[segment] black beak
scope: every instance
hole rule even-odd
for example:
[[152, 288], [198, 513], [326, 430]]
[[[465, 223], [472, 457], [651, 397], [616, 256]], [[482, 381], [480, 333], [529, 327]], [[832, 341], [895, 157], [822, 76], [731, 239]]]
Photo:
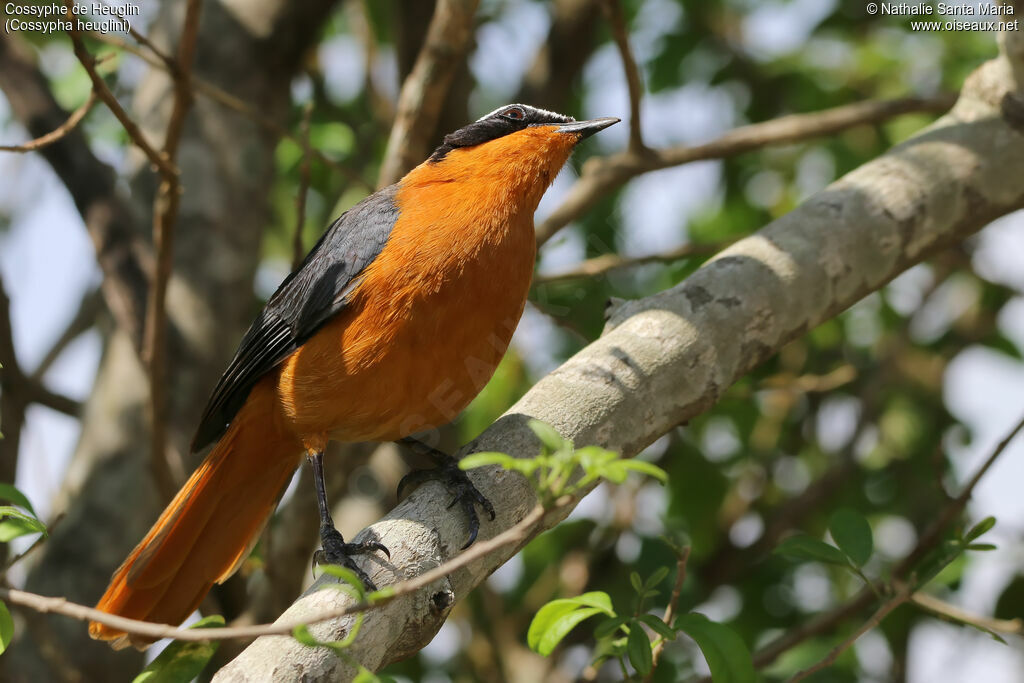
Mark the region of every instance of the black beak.
[[622, 120], [614, 117], [605, 117], [596, 119], [568, 123], [558, 126], [557, 132], [564, 133], [573, 133], [579, 136], [580, 140], [590, 136]]

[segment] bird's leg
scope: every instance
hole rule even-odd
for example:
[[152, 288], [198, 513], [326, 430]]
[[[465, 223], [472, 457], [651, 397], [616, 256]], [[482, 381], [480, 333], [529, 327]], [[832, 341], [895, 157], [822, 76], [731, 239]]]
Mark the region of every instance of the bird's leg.
[[335, 528], [328, 504], [324, 479], [323, 460], [323, 451], [317, 451], [306, 454], [312, 469], [316, 491], [320, 518], [320, 534], [322, 546], [314, 555], [314, 564], [336, 564], [341, 565], [353, 571], [369, 591], [377, 591], [376, 586], [363, 570], [353, 562], [352, 555], [371, 553], [380, 550], [390, 559], [390, 554], [387, 548], [379, 542], [367, 541], [360, 543], [346, 543], [340, 532]]
[[495, 510], [490, 501], [482, 495], [469, 478], [464, 470], [459, 468], [457, 459], [412, 437], [404, 437], [397, 442], [416, 452], [425, 455], [435, 462], [435, 467], [430, 469], [413, 470], [404, 476], [398, 484], [398, 496], [401, 497], [403, 490], [408, 486], [415, 487], [427, 481], [434, 480], [442, 483], [455, 495], [448, 507], [460, 505], [468, 518], [469, 538], [463, 549], [467, 548], [476, 540], [479, 530], [479, 518], [475, 508], [477, 504], [487, 513], [492, 521], [495, 519]]

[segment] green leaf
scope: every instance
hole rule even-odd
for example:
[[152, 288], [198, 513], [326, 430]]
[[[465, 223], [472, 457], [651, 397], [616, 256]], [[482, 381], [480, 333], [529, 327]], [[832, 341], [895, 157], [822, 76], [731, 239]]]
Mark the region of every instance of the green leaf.
[[628, 476], [629, 470], [622, 466], [622, 461], [616, 461], [604, 466], [594, 469], [594, 473], [614, 484], [621, 484], [625, 482]]
[[24, 513], [12, 506], [0, 506], [0, 538], [0, 542], [7, 542], [14, 538], [33, 533], [39, 533], [46, 534], [46, 528], [43, 523], [31, 516]]
[[5, 603], [0, 600], [0, 655], [6, 650], [12, 639], [14, 634], [14, 626], [12, 617]]
[[632, 571], [629, 578], [631, 584], [635, 591], [639, 594], [643, 593], [644, 589], [643, 583], [641, 578], [638, 572]]
[[842, 566], [848, 566], [848, 560], [842, 551], [824, 542], [806, 535], [798, 534], [784, 539], [775, 549], [775, 553], [800, 561], [815, 561]]
[[26, 509], [31, 513], [33, 517], [37, 516], [35, 511], [29, 500], [21, 491], [11, 484], [4, 483], [0, 483], [0, 500], [5, 500]]
[[668, 483], [668, 475], [663, 469], [649, 462], [640, 460], [622, 460], [615, 463], [617, 466], [643, 474], [645, 474], [654, 478], [664, 485]]
[[627, 639], [627, 652], [629, 660], [638, 673], [645, 676], [650, 672], [653, 666], [652, 649], [650, 640], [646, 633], [638, 624], [631, 629]]
[[653, 588], [659, 584], [668, 576], [669, 570], [667, 566], [660, 567], [646, 580], [645, 585], [646, 588]]
[[668, 625], [660, 618], [651, 614], [643, 614], [637, 618], [659, 635], [667, 640], [673, 640], [676, 634], [675, 630]]
[[352, 683], [380, 683], [385, 679], [373, 673], [360, 664], [356, 676], [352, 679]]
[[538, 619], [541, 615], [542, 609], [532, 623], [528, 633], [528, 643], [533, 650], [544, 656], [549, 656], [558, 644], [576, 625], [590, 617], [603, 612], [596, 608], [588, 608], [572, 609], [559, 615], [557, 619], [546, 619], [542, 622], [547, 626], [542, 630], [533, 628]]
[[[354, 571], [346, 567], [332, 564], [319, 565], [324, 573], [339, 579], [346, 585], [344, 587], [350, 587], [354, 589], [357, 595], [360, 600], [365, 600], [366, 596], [366, 589], [362, 581]], [[323, 588], [331, 588], [342, 587], [334, 584], [325, 584]]]
[[989, 516], [970, 529], [964, 537], [965, 542], [970, 543], [986, 533], [994, 527], [996, 523], [996, 517]]
[[549, 451], [554, 452], [562, 449], [572, 443], [562, 438], [552, 426], [542, 421], [531, 418], [528, 422], [528, 426], [537, 436]]
[[374, 604], [391, 599], [396, 592], [394, 586], [386, 586], [375, 591], [367, 595], [367, 602]]
[[486, 466], [497, 465], [509, 470], [518, 471], [525, 475], [529, 476], [539, 467], [540, 463], [533, 459], [517, 458], [504, 453], [494, 452], [481, 452], [467, 455], [459, 461], [459, 467], [464, 470], [468, 470]]
[[923, 586], [940, 574], [945, 568], [956, 560], [963, 553], [963, 546], [958, 542], [946, 540], [922, 560], [915, 569], [918, 587]]
[[592, 470], [599, 469], [605, 465], [617, 459], [619, 455], [613, 451], [608, 450], [597, 446], [586, 446], [575, 451], [575, 456], [583, 469], [589, 472]]
[[[188, 683], [196, 678], [202, 671], [218, 648], [220, 641], [198, 642], [174, 641], [166, 648], [146, 667], [134, 678], [133, 683]], [[193, 624], [190, 628], [224, 627], [224, 618], [220, 615], [210, 615]]]
[[301, 644], [310, 647], [320, 647], [320, 641], [309, 631], [308, 626], [304, 624], [300, 624], [293, 629], [292, 637]]
[[850, 559], [857, 567], [863, 566], [870, 558], [873, 552], [873, 537], [870, 525], [866, 519], [857, 511], [847, 508], [841, 508], [834, 513], [830, 519], [829, 530], [836, 544]]
[[996, 550], [997, 546], [993, 544], [983, 543], [974, 543], [966, 546], [966, 550], [979, 551], [989, 551]]
[[314, 636], [310, 631], [307, 625], [301, 624], [295, 627], [292, 632], [292, 637], [301, 644], [310, 647], [323, 647], [328, 648], [340, 654], [352, 644], [358, 635], [365, 617], [366, 612], [361, 612], [357, 614], [354, 622], [343, 639], [334, 641], [321, 641]]
[[508, 454], [499, 452], [478, 452], [463, 457], [458, 462], [460, 469], [467, 470], [473, 469], [484, 466], [497, 465], [507, 469], [511, 467], [516, 458]]
[[700, 613], [692, 613], [679, 616], [675, 624], [677, 630], [684, 632], [696, 642], [704, 655], [710, 670], [712, 679], [716, 683], [752, 683], [756, 679], [751, 655], [741, 638], [731, 629], [721, 624], [713, 622]]
[[551, 601], [542, 607], [537, 613], [531, 623], [528, 632], [528, 644], [531, 649], [545, 656], [549, 655], [563, 638], [578, 624], [593, 615], [602, 613], [615, 617], [608, 594], [603, 592], [589, 592], [576, 597]]
[[608, 593], [601, 591], [591, 591], [572, 598], [561, 599], [553, 601], [547, 604], [566, 602], [564, 603], [596, 608], [611, 616], [616, 616]]
[[606, 620], [596, 627], [594, 633], [595, 638], [599, 639], [604, 638], [613, 634], [624, 624], [629, 620], [628, 617], [614, 617]]

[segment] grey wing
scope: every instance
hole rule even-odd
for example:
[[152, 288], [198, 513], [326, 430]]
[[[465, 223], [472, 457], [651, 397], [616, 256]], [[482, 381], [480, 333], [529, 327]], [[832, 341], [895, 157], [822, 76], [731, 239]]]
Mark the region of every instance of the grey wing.
[[301, 264], [277, 289], [244, 336], [235, 355], [214, 389], [203, 413], [192, 443], [192, 450], [197, 451], [219, 439], [242, 406], [255, 383], [295, 351], [332, 317], [344, 308], [359, 275], [383, 250], [398, 216], [394, 196], [397, 186], [390, 186], [370, 196], [342, 215], [330, 226]]

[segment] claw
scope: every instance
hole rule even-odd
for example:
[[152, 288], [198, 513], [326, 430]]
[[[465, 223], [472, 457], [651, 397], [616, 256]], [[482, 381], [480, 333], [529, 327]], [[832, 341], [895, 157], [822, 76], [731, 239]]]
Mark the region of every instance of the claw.
[[441, 452], [410, 440], [402, 440], [405, 444], [417, 450], [427, 449], [427, 454], [439, 464], [434, 469], [415, 470], [403, 476], [398, 485], [399, 498], [408, 485], [416, 486], [430, 480], [440, 480], [455, 495], [446, 508], [450, 509], [460, 504], [467, 518], [469, 533], [469, 538], [462, 550], [473, 544], [478, 537], [480, 522], [475, 506], [480, 506], [488, 515], [492, 522], [496, 517], [496, 512], [490, 501], [482, 495], [463, 470], [459, 469], [457, 460]]
[[467, 541], [461, 549], [464, 550], [473, 544], [477, 538], [479, 530], [479, 519], [474, 508], [472, 503], [465, 502], [463, 506], [468, 518], [469, 533], [469, 537]]
[[386, 557], [390, 560], [391, 558], [390, 552], [387, 547], [380, 543], [371, 541], [372, 542], [366, 542], [363, 544], [373, 551], [379, 551], [384, 553]]
[[313, 558], [314, 567], [318, 564], [335, 564], [343, 566], [355, 573], [368, 591], [377, 591], [376, 585], [362, 569], [352, 560], [352, 556], [362, 554], [370, 554], [377, 551], [383, 552], [390, 559], [390, 552], [384, 545], [376, 541], [367, 541], [359, 543], [346, 543], [339, 532], [332, 527], [321, 528], [321, 538], [323, 547], [315, 552]]
[[400, 500], [404, 489], [408, 486], [415, 488], [419, 485], [435, 477], [432, 476], [432, 470], [414, 470], [402, 477], [397, 486], [397, 496]]

